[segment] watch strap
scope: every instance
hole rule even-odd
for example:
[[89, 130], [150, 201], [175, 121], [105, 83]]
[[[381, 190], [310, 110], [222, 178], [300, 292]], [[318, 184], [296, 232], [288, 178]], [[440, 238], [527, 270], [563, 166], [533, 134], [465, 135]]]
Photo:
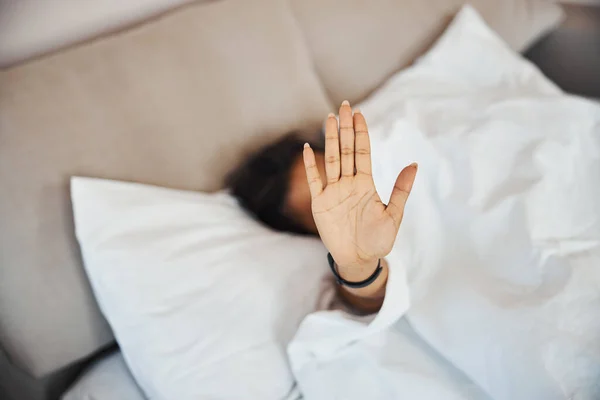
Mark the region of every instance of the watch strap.
[[328, 253], [327, 257], [330, 268], [338, 284], [347, 287], [356, 289], [361, 288], [368, 286], [372, 283], [378, 278], [381, 273], [383, 269], [381, 265], [381, 259], [378, 260], [377, 267], [371, 276], [364, 280], [359, 282], [354, 282], [348, 281], [342, 278], [339, 274], [337, 270], [335, 261], [330, 253]]

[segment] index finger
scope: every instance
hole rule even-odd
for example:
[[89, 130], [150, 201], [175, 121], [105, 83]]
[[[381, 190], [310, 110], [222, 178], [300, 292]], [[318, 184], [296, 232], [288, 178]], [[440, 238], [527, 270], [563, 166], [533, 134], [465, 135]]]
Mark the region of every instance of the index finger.
[[370, 139], [367, 126], [366, 121], [360, 110], [356, 109], [354, 113], [355, 146], [355, 161], [357, 174], [364, 174], [371, 175], [372, 171], [371, 160], [371, 152]]

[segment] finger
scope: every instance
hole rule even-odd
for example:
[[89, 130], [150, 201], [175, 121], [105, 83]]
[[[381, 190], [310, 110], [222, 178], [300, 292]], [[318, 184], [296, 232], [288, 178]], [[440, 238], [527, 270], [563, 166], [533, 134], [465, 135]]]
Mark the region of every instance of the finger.
[[319, 171], [317, 167], [314, 153], [312, 149], [307, 142], [304, 146], [303, 155], [303, 159], [305, 167], [307, 179], [312, 199], [321, 194], [323, 190], [323, 186]]
[[330, 184], [338, 181], [340, 176], [340, 150], [338, 128], [337, 120], [334, 114], [330, 113], [326, 121], [325, 136], [325, 165], [327, 180]]
[[360, 110], [355, 110], [353, 118], [355, 137], [355, 161], [357, 174], [364, 174], [371, 175], [372, 171], [371, 160], [371, 153], [370, 140], [366, 121]]
[[393, 189], [388, 206], [387, 206], [386, 211], [394, 221], [397, 227], [399, 227], [403, 216], [405, 205], [411, 191], [416, 175], [418, 167], [416, 163], [413, 163], [402, 170], [398, 176]]
[[344, 101], [341, 106], [339, 112], [340, 124], [340, 142], [341, 164], [341, 177], [349, 177], [354, 176], [354, 132], [352, 110], [348, 101]]

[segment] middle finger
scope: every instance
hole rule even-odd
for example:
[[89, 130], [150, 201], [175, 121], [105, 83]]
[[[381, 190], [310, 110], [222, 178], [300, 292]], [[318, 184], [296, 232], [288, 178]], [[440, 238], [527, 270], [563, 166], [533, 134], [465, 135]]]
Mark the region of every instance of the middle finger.
[[355, 138], [353, 122], [352, 110], [348, 101], [344, 101], [341, 106], [339, 111], [340, 129], [340, 142], [341, 164], [341, 177], [350, 177], [354, 176], [354, 148]]

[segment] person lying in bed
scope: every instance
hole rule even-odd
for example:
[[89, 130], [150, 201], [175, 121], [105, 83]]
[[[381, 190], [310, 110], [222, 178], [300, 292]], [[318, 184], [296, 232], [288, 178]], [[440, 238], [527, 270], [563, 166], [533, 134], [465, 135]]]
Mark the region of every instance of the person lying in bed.
[[378, 311], [383, 302], [388, 272], [388, 268], [384, 258], [391, 251], [403, 217], [404, 208], [417, 173], [417, 164], [413, 163], [402, 170], [398, 176], [389, 203], [384, 204], [377, 193], [371, 173], [370, 141], [365, 118], [358, 109], [353, 112], [348, 102], [344, 101], [339, 110], [339, 124], [334, 114], [328, 114], [325, 130], [325, 147], [311, 145], [294, 136], [288, 136], [253, 155], [228, 177], [227, 183], [239, 203], [259, 220], [276, 230], [302, 234], [319, 235], [330, 254], [329, 260], [341, 289], [340, 293], [344, 299], [359, 311], [369, 313]]

